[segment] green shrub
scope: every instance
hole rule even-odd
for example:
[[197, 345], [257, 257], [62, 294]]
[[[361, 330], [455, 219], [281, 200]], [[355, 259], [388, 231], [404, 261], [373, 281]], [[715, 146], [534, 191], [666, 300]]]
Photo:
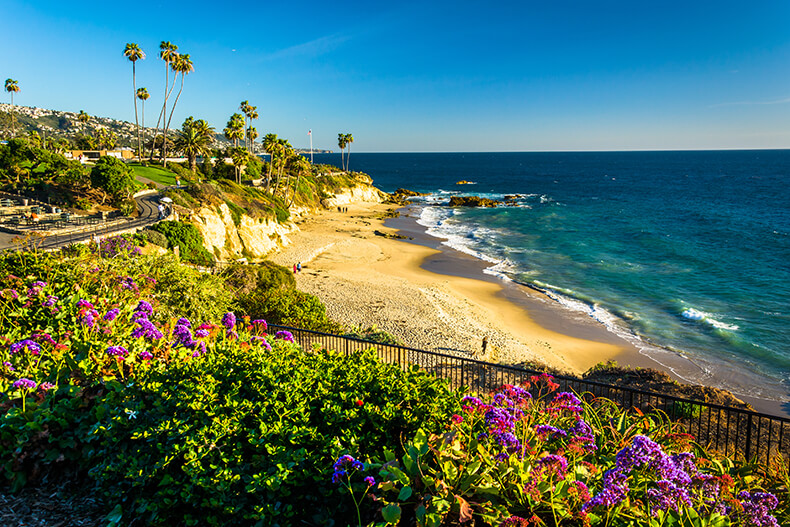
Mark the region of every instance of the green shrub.
[[147, 241], [153, 244], [164, 248], [168, 248], [168, 241], [166, 236], [160, 232], [156, 230], [150, 229], [146, 229], [144, 232]]
[[198, 265], [209, 266], [214, 266], [214, 257], [203, 247], [203, 238], [199, 231], [195, 226], [185, 222], [169, 221], [164, 221], [150, 227], [151, 229], [164, 234], [168, 241], [169, 247], [173, 247], [178, 246], [181, 257], [184, 261]]
[[275, 289], [295, 289], [295, 281], [292, 271], [288, 268], [269, 261], [264, 261], [256, 265], [234, 264], [224, 270], [221, 275], [228, 285], [239, 295], [246, 295], [258, 290], [269, 291]]
[[293, 289], [274, 289], [269, 291], [258, 290], [247, 295], [237, 298], [237, 304], [243, 312], [254, 318], [261, 318], [272, 324], [322, 331], [332, 331], [339, 327], [327, 317], [325, 307], [321, 301], [314, 295]]

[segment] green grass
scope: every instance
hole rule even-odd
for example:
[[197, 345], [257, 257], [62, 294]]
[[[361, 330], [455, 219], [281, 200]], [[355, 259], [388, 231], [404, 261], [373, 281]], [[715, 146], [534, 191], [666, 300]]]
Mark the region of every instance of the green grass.
[[133, 170], [136, 178], [143, 177], [164, 185], [175, 185], [176, 181], [176, 174], [170, 171], [157, 166], [143, 166], [137, 163], [129, 164], [129, 165]]

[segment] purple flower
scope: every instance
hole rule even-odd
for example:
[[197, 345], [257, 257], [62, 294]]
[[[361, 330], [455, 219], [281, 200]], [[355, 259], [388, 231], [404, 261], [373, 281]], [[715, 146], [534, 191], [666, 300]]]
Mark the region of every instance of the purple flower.
[[131, 336], [134, 338], [146, 337], [150, 340], [159, 340], [164, 336], [147, 318], [139, 318], [134, 322], [139, 325], [132, 331]]
[[234, 340], [238, 339], [238, 333], [234, 330], [230, 329], [226, 329], [226, 338], [228, 338], [232, 340]]
[[39, 390], [42, 391], [48, 391], [57, 387], [56, 385], [48, 382], [44, 382], [39, 385]]
[[21, 378], [15, 382], [11, 385], [15, 388], [25, 390], [32, 390], [36, 388], [36, 383], [32, 380], [25, 378]]
[[583, 412], [582, 403], [576, 395], [570, 392], [562, 392], [557, 394], [547, 407], [547, 411], [550, 413], [559, 413], [563, 411], [567, 411], [572, 413], [579, 414]]
[[262, 319], [256, 319], [251, 322], [254, 327], [262, 326], [263, 331], [264, 330], [268, 329], [268, 326], [266, 321]]
[[351, 456], [346, 454], [339, 457], [333, 465], [334, 472], [332, 478], [332, 483], [339, 483], [342, 478], [348, 476], [348, 467], [358, 471], [364, 470], [364, 465], [361, 461], [357, 460]]
[[9, 371], [16, 371], [12, 364], [10, 362], [6, 361], [4, 361], [3, 364]]
[[294, 338], [291, 332], [283, 330], [276, 332], [275, 337], [275, 339], [278, 339], [294, 343]]
[[135, 292], [135, 293], [139, 291], [139, 289], [137, 285], [131, 277], [125, 277], [120, 280], [120, 285], [121, 289], [129, 290]]
[[627, 475], [622, 472], [622, 470], [616, 468], [608, 470], [604, 473], [603, 480], [604, 484], [602, 490], [582, 506], [582, 512], [598, 506], [611, 507], [620, 503], [624, 500], [629, 490], [627, 483]]
[[144, 360], [151, 360], [153, 357], [152, 353], [146, 350], [139, 352], [139, 357]]
[[50, 307], [54, 306], [57, 302], [59, 297], [51, 295], [48, 295], [47, 297], [42, 304], [43, 307]]
[[660, 510], [665, 510], [670, 509], [678, 511], [681, 503], [688, 507], [692, 507], [692, 501], [687, 488], [679, 487], [672, 482], [667, 480], [660, 480], [656, 482], [657, 488], [648, 489], [646, 493], [654, 509], [653, 515], [657, 515]]
[[86, 300], [82, 299], [80, 299], [77, 304], [77, 308], [81, 309], [85, 308], [86, 309], [94, 309], [94, 305], [90, 302]]
[[144, 300], [140, 300], [135, 310], [136, 312], [145, 313], [148, 315], [153, 315], [153, 309], [152, 305], [148, 302]]
[[22, 351], [28, 350], [34, 355], [39, 355], [41, 350], [40, 345], [32, 340], [26, 339], [15, 343], [10, 346], [10, 352], [12, 355]]
[[196, 358], [206, 353], [206, 345], [205, 341], [198, 341], [194, 344], [196, 344], [196, 348], [192, 355], [193, 358]]
[[368, 476], [364, 478], [364, 481], [368, 487], [372, 487], [376, 485], [376, 481], [374, 477], [370, 476]]
[[193, 327], [192, 326], [191, 322], [186, 318], [182, 317], [177, 320], [176, 325], [180, 326], [184, 326], [189, 328]]
[[562, 438], [567, 436], [567, 432], [565, 430], [555, 427], [551, 425], [543, 424], [545, 425], [539, 425], [535, 427], [535, 431], [538, 436], [544, 441], [548, 439]]
[[235, 314], [231, 312], [228, 312], [223, 315], [222, 320], [223, 325], [226, 329], [231, 330], [235, 327], [236, 323], [236, 318]]
[[778, 500], [775, 495], [765, 492], [753, 492], [743, 491], [738, 494], [746, 519], [745, 526], [750, 527], [779, 527], [779, 524], [775, 517], [768, 512], [774, 509], [778, 506]]
[[119, 359], [123, 360], [128, 357], [129, 353], [127, 349], [121, 346], [111, 346], [107, 348], [106, 353], [111, 356], [114, 356]]
[[42, 342], [42, 341], [54, 346], [57, 344], [50, 334], [43, 332], [36, 332], [30, 337], [38, 342]]
[[195, 332], [195, 336], [199, 338], [204, 338], [208, 337], [210, 333], [207, 329], [197, 329]]
[[559, 478], [564, 478], [567, 471], [567, 462], [566, 458], [560, 455], [549, 454], [539, 458], [535, 464], [535, 469], [541, 471], [546, 471], [550, 474], [556, 474]]
[[80, 321], [82, 325], [92, 329], [94, 327], [96, 318], [98, 318], [98, 313], [94, 310], [90, 310], [82, 316]]
[[27, 292], [27, 296], [30, 297], [38, 296], [38, 295], [47, 285], [47, 283], [42, 281], [33, 282]]
[[113, 308], [109, 310], [106, 313], [103, 318], [106, 321], [110, 322], [116, 319], [120, 312], [118, 308]]
[[173, 330], [172, 334], [176, 339], [174, 343], [173, 342], [173, 347], [177, 347], [179, 345], [186, 347], [194, 347], [194, 342], [192, 333], [189, 327], [184, 325], [176, 325]]

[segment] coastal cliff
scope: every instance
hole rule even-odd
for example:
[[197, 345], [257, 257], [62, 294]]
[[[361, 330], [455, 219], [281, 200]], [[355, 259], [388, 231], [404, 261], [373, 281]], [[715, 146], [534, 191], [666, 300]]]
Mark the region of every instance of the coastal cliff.
[[[272, 218], [255, 218], [247, 214], [235, 215], [226, 202], [215, 206], [204, 205], [197, 209], [183, 212], [182, 219], [194, 225], [200, 232], [203, 237], [205, 248], [219, 260], [230, 261], [244, 257], [250, 259], [260, 259], [290, 244], [289, 235], [298, 232], [299, 228], [296, 222], [314, 212], [318, 208], [290, 208], [290, 220], [281, 223]], [[353, 187], [342, 190], [320, 201], [321, 207], [329, 209], [361, 202], [380, 203], [387, 199], [387, 194], [368, 184], [358, 184]]]

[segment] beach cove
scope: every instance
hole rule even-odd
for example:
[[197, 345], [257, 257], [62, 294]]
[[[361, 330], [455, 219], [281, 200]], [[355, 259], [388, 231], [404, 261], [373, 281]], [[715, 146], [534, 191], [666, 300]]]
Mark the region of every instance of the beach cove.
[[[579, 375], [596, 364], [610, 360], [631, 364], [644, 363], [644, 359], [633, 346], [593, 321], [567, 315], [562, 317], [559, 308], [538, 292], [503, 282], [481, 272], [485, 264], [472, 257], [447, 248], [439, 249], [409, 215], [409, 208], [400, 210], [406, 216], [386, 219], [399, 205], [358, 202], [348, 205], [348, 212], [320, 211], [298, 222], [300, 231], [290, 236], [292, 243], [271, 257], [274, 262], [290, 267], [301, 261], [302, 271], [296, 275], [298, 289], [317, 295], [326, 305], [329, 316], [345, 324], [364, 328], [374, 326], [395, 336], [407, 346], [508, 364], [536, 363]], [[376, 235], [376, 231], [406, 237], [401, 239]], [[488, 336], [487, 354], [481, 354], [482, 340]]]

